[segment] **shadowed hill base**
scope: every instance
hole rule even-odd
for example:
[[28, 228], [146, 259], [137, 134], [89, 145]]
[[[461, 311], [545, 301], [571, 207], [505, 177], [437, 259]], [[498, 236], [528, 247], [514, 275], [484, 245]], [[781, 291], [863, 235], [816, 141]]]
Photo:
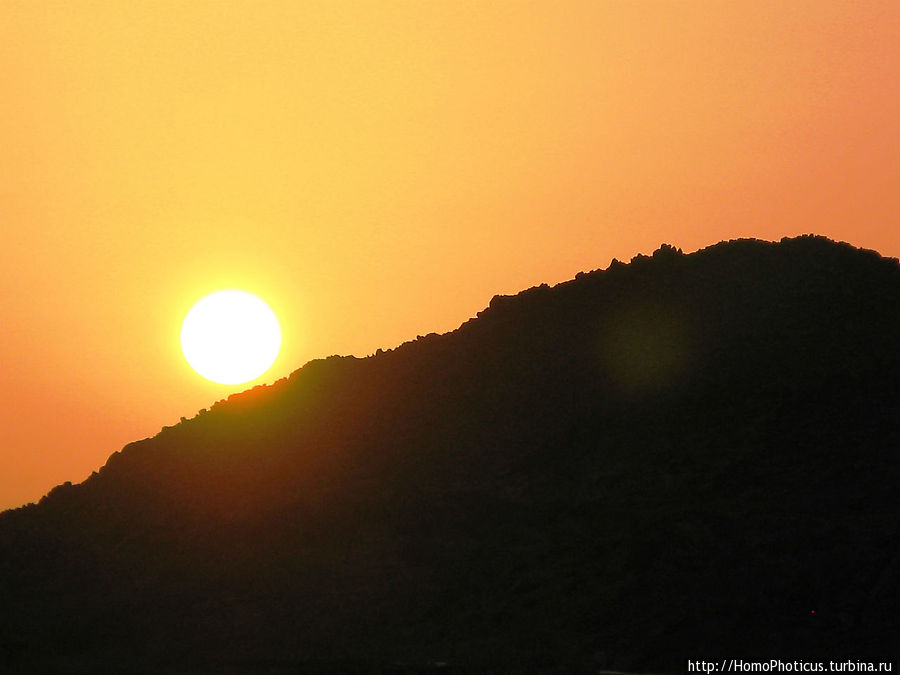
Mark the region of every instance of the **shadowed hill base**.
[[900, 266], [893, 260], [814, 236], [774, 243], [740, 239], [685, 256], [670, 246], [559, 285], [492, 299], [490, 307], [452, 333], [428, 336], [365, 359], [333, 357], [309, 363], [289, 378], [244, 392], [151, 438], [128, 445], [84, 484], [59, 486], [38, 504], [0, 514], [0, 670], [144, 669], [148, 672], [475, 672], [592, 672], [604, 668], [683, 672], [688, 659], [866, 659], [886, 656], [900, 630], [897, 612], [900, 571]]

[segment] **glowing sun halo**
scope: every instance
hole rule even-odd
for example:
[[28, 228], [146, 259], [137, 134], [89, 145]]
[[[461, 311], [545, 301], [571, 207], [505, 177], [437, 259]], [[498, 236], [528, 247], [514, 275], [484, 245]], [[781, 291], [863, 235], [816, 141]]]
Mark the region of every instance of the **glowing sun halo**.
[[277, 317], [267, 304], [256, 296], [241, 290], [222, 290], [206, 296], [195, 303], [184, 319], [181, 331], [181, 347], [186, 360], [195, 371], [205, 378], [221, 384], [241, 384], [257, 378], [269, 369], [278, 355], [281, 344], [281, 330]]

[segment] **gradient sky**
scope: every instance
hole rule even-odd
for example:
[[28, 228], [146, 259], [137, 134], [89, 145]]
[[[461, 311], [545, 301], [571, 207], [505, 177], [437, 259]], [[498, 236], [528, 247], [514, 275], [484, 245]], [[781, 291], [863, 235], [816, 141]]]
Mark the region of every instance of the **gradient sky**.
[[[156, 2], [9, 0], [0, 9], [0, 509], [36, 500], [57, 483], [82, 480], [120, 448], [243, 388], [281, 378], [311, 359], [335, 353], [363, 356], [425, 333], [449, 331], [487, 305], [492, 295], [558, 281], [670, 243], [690, 251], [736, 236], [771, 239], [811, 232], [900, 256], [900, 2], [764, 1], [607, 2], [365, 1]], [[285, 347], [272, 369], [255, 383], [230, 387], [207, 382], [191, 371], [179, 351], [179, 323], [196, 298], [223, 287], [240, 287], [265, 297], [282, 319]]]

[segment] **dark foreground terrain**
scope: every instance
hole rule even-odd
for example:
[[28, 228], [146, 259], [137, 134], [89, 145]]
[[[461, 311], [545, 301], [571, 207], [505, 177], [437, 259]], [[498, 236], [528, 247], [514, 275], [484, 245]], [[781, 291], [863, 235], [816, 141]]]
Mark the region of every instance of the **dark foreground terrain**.
[[426, 336], [368, 358], [337, 357], [311, 362], [282, 381], [245, 392], [113, 454], [103, 468], [82, 484], [57, 486], [41, 503], [0, 514], [0, 672], [306, 673], [327, 672], [595, 672], [601, 668], [684, 673], [687, 659], [891, 659], [900, 628], [900, 274], [898, 261], [811, 236], [774, 243], [742, 239], [685, 256], [670, 246], [563, 284], [492, 299], [490, 307], [452, 333]]

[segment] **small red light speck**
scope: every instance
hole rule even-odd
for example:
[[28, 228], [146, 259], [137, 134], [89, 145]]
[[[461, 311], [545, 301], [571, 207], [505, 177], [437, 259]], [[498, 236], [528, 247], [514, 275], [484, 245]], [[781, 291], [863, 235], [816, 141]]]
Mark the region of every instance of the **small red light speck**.
[[814, 614], [815, 612], [815, 610], [812, 610], [811, 613]]

